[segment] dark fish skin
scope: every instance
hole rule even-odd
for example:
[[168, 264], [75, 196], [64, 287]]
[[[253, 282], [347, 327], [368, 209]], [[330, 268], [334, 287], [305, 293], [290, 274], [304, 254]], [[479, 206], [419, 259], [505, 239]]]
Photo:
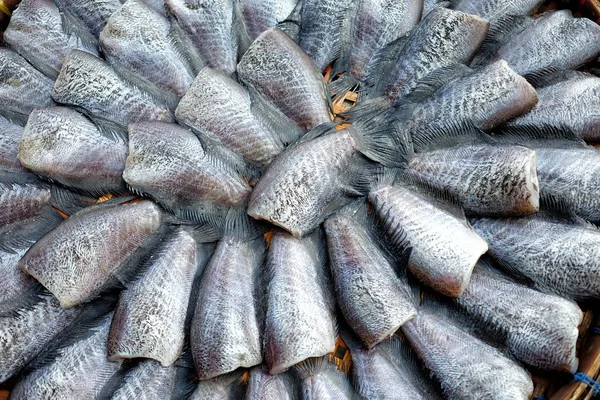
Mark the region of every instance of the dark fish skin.
[[59, 9], [68, 16], [67, 20], [69, 24], [76, 24], [82, 29], [89, 31], [89, 33], [97, 38], [111, 15], [121, 7], [121, 0], [54, 0]]
[[458, 63], [468, 63], [479, 48], [485, 38], [489, 25], [487, 21], [476, 16], [439, 7], [431, 11], [409, 36], [397, 60], [386, 74], [380, 78], [383, 86], [383, 94], [394, 100], [412, 91], [420, 80], [435, 70]]
[[162, 212], [153, 202], [145, 200], [140, 202], [121, 205], [100, 205], [87, 208], [73, 215], [52, 231], [36, 242], [28, 251], [19, 263], [21, 269], [31, 275], [58, 298], [62, 307], [71, 307], [87, 301], [95, 297], [103, 290], [114, 283], [120, 272], [124, 270], [140, 246], [148, 245], [160, 229], [162, 218]]
[[122, 291], [112, 324], [108, 344], [108, 357], [112, 360], [143, 357], [157, 360], [165, 367], [174, 363], [180, 357], [184, 342], [184, 327], [193, 279], [196, 272], [196, 243], [190, 234], [181, 228], [166, 237], [156, 250], [152, 252], [140, 276], [126, 290]]
[[401, 328], [411, 346], [423, 361], [425, 365], [440, 382], [446, 398], [466, 400], [484, 399], [527, 400], [533, 392], [533, 384], [529, 375], [522, 367], [495, 348], [477, 339], [456, 326], [452, 322], [429, 311], [419, 310], [419, 314]]
[[115, 70], [127, 79], [159, 97], [168, 98], [170, 102], [176, 105], [178, 101], [185, 93], [193, 81], [192, 67], [177, 48], [176, 43], [172, 35], [171, 23], [168, 19], [139, 0], [128, 1], [116, 12], [111, 16], [100, 35], [100, 45], [108, 61]]
[[261, 33], [283, 21], [290, 15], [296, 6], [299, 0], [240, 0], [241, 10], [244, 20], [246, 31], [249, 37], [250, 41], [254, 41]]
[[262, 314], [259, 295], [261, 269], [266, 253], [266, 244], [262, 236], [253, 240], [240, 240], [231, 236], [221, 239], [210, 261], [204, 270], [191, 329], [191, 349], [199, 378], [203, 380], [212, 378], [235, 370], [241, 367], [249, 368], [262, 362]]
[[175, 366], [165, 367], [153, 360], [144, 360], [131, 370], [126, 373], [123, 384], [112, 395], [111, 400], [125, 400], [136, 399], [143, 400], [166, 399], [171, 399], [172, 394], [176, 383], [176, 373], [177, 371]]
[[54, 102], [51, 97], [53, 81], [34, 68], [22, 57], [15, 52], [5, 48], [0, 48], [0, 114], [14, 121], [21, 122], [24, 126], [30, 113], [37, 108], [54, 105]]
[[508, 15], [525, 15], [533, 13], [543, 1], [541, 0], [460, 0], [453, 5], [453, 9], [464, 12], [480, 16], [487, 19], [496, 20]]
[[366, 210], [361, 208], [357, 210], [342, 210], [327, 219], [324, 224], [325, 229], [330, 263], [338, 305], [348, 323], [366, 346], [370, 348], [391, 335], [404, 323], [415, 316], [416, 312], [407, 282], [403, 282], [396, 274], [394, 267], [367, 231]]
[[178, 125], [155, 122], [143, 122], [129, 125], [129, 154], [126, 161], [126, 168], [123, 174], [124, 179], [135, 191], [150, 195], [181, 218], [191, 219], [200, 218], [207, 213], [215, 213], [214, 209], [242, 205], [252, 189], [233, 168], [227, 168], [226, 163], [213, 155], [210, 148], [204, 146], [192, 132]]
[[358, 400], [359, 398], [345, 373], [339, 370], [335, 364], [331, 361], [329, 356], [324, 356], [307, 360], [294, 366], [294, 370], [301, 380], [301, 398], [304, 400]]
[[361, 0], [358, 4], [354, 21], [351, 43], [349, 63], [349, 73], [360, 82], [366, 81], [371, 63], [375, 58], [375, 54], [388, 44], [408, 33], [419, 21], [423, 5], [423, 0]]
[[460, 202], [466, 213], [487, 216], [491, 215], [516, 216], [534, 213], [539, 209], [539, 191], [538, 176], [536, 172], [536, 152], [523, 146], [480, 143], [473, 143], [432, 150], [416, 154], [410, 160], [408, 166], [411, 174], [427, 182], [438, 189], [453, 194]]
[[121, 128], [125, 128], [130, 122], [156, 120], [170, 122], [174, 120], [169, 107], [159, 102], [146, 92], [122, 79], [106, 62], [88, 53], [74, 50], [69, 53], [54, 85], [52, 96], [56, 102], [85, 109], [93, 117], [114, 124]]
[[62, 309], [56, 299], [48, 293], [40, 296], [35, 303], [18, 310], [14, 313], [0, 316], [0, 382], [4, 382], [16, 373], [36, 356], [76, 318], [80, 311], [78, 308]]
[[[277, 231], [272, 235], [266, 267], [270, 277], [267, 287], [267, 307], [264, 338], [264, 357], [271, 374], [276, 374], [284, 371], [295, 364], [308, 358], [322, 356], [334, 350], [336, 337], [333, 295], [326, 274], [326, 255], [322, 236], [317, 232], [303, 239], [297, 239], [287, 233]], [[295, 318], [281, 318], [292, 314]]]
[[244, 392], [244, 388], [242, 385], [242, 379], [243, 371], [239, 370], [228, 374], [222, 375], [212, 379], [204, 380], [199, 381], [197, 387], [191, 395], [188, 400], [203, 400], [207, 399], [216, 400], [238, 400], [243, 398]]
[[271, 28], [260, 35], [253, 43], [239, 62], [237, 72], [240, 79], [253, 90], [263, 95], [276, 106], [286, 115], [307, 131], [321, 124], [330, 122], [330, 118], [325, 85], [321, 73], [307, 54], [288, 36], [277, 28]]
[[284, 148], [283, 144], [277, 138], [277, 133], [264, 124], [259, 117], [254, 115], [252, 100], [247, 90], [235, 81], [219, 71], [205, 67], [197, 75], [192, 86], [180, 102], [175, 112], [176, 117], [179, 122], [201, 133], [218, 138], [226, 147], [239, 154], [251, 162], [261, 165], [269, 164], [275, 156], [282, 152]]
[[39, 175], [72, 188], [99, 195], [107, 193], [121, 193], [126, 191], [126, 185], [122, 178], [127, 152], [126, 140], [115, 135], [110, 136], [102, 133], [93, 122], [76, 111], [65, 107], [49, 107], [33, 111], [24, 130], [20, 141], [18, 154], [20, 162], [26, 167]]
[[287, 372], [274, 375], [270, 375], [265, 367], [257, 366], [250, 371], [250, 376], [246, 393], [245, 400], [297, 400], [299, 388], [297, 380], [291, 372]]
[[468, 287], [455, 302], [481, 326], [495, 336], [500, 336], [511, 354], [527, 364], [540, 368], [573, 373], [577, 371], [578, 361], [576, 354], [576, 345], [579, 332], [578, 328], [583, 318], [582, 311], [575, 302], [554, 295], [546, 294], [513, 282], [496, 271], [492, 271], [478, 263], [475, 269]]
[[57, 77], [62, 66], [63, 61], [70, 50], [77, 48], [97, 55], [98, 49], [94, 39], [87, 35], [79, 36], [73, 32], [68, 32], [68, 27], [64, 25], [63, 19], [53, 0], [22, 0], [17, 8], [13, 13], [9, 25], [4, 33], [4, 41], [44, 74], [53, 79]]
[[170, 13], [174, 16], [180, 26], [192, 43], [206, 65], [231, 75], [235, 73], [236, 67], [238, 47], [238, 40], [237, 35], [241, 21], [237, 21], [236, 14], [237, 1], [229, 0], [165, 0], [165, 4]]
[[120, 368], [121, 363], [109, 361], [106, 357], [106, 344], [111, 318], [111, 313], [100, 320], [98, 324], [91, 328], [89, 336], [61, 349], [59, 355], [51, 362], [35, 370], [18, 383], [11, 394], [11, 399], [18, 400], [45, 399], [94, 399], [101, 391], [103, 387]]
[[597, 252], [600, 236], [598, 229], [583, 222], [570, 222], [545, 216], [535, 215], [519, 218], [480, 218], [472, 220], [473, 228], [488, 241], [490, 255], [512, 270], [530, 279], [538, 289], [555, 293], [564, 297], [576, 299], [600, 298], [600, 282], [596, 279], [590, 279], [600, 271]]
[[19, 143], [24, 129], [23, 127], [8, 120], [1, 116], [0, 117], [0, 170], [13, 173], [23, 173], [27, 171], [21, 164], [17, 156]]

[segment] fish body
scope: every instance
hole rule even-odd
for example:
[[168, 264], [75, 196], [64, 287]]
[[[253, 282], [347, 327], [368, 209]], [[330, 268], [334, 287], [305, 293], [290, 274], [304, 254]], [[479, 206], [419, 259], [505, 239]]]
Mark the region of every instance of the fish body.
[[16, 124], [0, 116], [0, 170], [13, 173], [23, 173], [27, 171], [21, 164], [17, 156], [19, 143], [24, 129], [21, 125]]
[[336, 365], [326, 356], [307, 360], [302, 363], [295, 366], [294, 369], [301, 379], [301, 387], [302, 399], [307, 400], [358, 400], [359, 397], [353, 389], [348, 378], [345, 373], [339, 370]]
[[136, 250], [144, 245], [148, 246], [155, 237], [161, 225], [162, 211], [152, 202], [147, 200], [135, 203], [120, 205], [100, 205], [87, 208], [73, 215], [52, 231], [34, 244], [20, 261], [20, 269], [31, 275], [58, 298], [62, 307], [71, 307], [87, 301], [97, 296], [103, 290], [115, 284], [119, 274], [124, 271], [137, 255]]
[[459, 297], [468, 284], [472, 270], [480, 256], [487, 251], [488, 246], [483, 238], [475, 233], [468, 225], [468, 223], [433, 199], [416, 191], [401, 186], [385, 186], [369, 194], [369, 200], [376, 214], [381, 220], [388, 236], [393, 236], [399, 232], [403, 232], [412, 249], [407, 269], [420, 280], [437, 291], [448, 296]]
[[[277, 374], [308, 358], [322, 356], [334, 350], [336, 337], [333, 295], [326, 275], [325, 252], [321, 235], [317, 232], [303, 239], [298, 239], [287, 233], [279, 231], [272, 235], [267, 262], [267, 267], [270, 277], [267, 287], [267, 305], [264, 340], [264, 355], [270, 374]], [[281, 318], [292, 314], [295, 318]]]
[[461, 0], [456, 3], [458, 4], [453, 5], [453, 9], [464, 12], [480, 16], [487, 19], [493, 20], [497, 20], [508, 15], [525, 15], [532, 14], [543, 1], [541, 0]]
[[239, 62], [237, 70], [239, 78], [251, 89], [259, 93], [276, 106], [287, 116], [301, 127], [307, 131], [321, 124], [330, 122], [329, 111], [325, 85], [320, 71], [306, 53], [288, 36], [277, 28], [271, 28], [263, 33], [255, 40]]
[[299, 0], [241, 0], [240, 4], [246, 30], [249, 37], [250, 41], [254, 41], [261, 33], [283, 21], [292, 13]]
[[299, 387], [296, 379], [291, 372], [287, 372], [274, 375], [269, 374], [265, 368], [258, 366], [250, 370], [250, 374], [245, 400], [297, 400]]
[[189, 398], [189, 400], [203, 400], [207, 399], [216, 400], [238, 400], [244, 397], [244, 386], [242, 386], [242, 378], [243, 372], [240, 370], [232, 373], [219, 376], [212, 379], [204, 380], [199, 381], [196, 388]]
[[55, 0], [56, 5], [66, 16], [67, 23], [76, 25], [79, 30], [87, 31], [92, 35], [97, 38], [107, 22], [111, 15], [115, 13], [122, 5], [120, 0]]
[[535, 215], [518, 218], [481, 218], [472, 220], [473, 228], [488, 241], [490, 255], [512, 270], [530, 279], [537, 288], [556, 293], [564, 297], [576, 299], [596, 298], [600, 297], [600, 281], [592, 278], [600, 269], [597, 252], [600, 233], [596, 228], [582, 222], [569, 222], [551, 217]]
[[19, 159], [24, 166], [41, 176], [70, 187], [90, 193], [101, 195], [107, 193], [121, 193], [126, 191], [125, 183], [122, 178], [127, 152], [127, 143], [123, 138], [102, 133], [93, 122], [76, 111], [65, 107], [49, 107], [33, 111], [23, 132], [19, 147]]
[[27, 249], [20, 249], [12, 253], [0, 251], [0, 286], [5, 289], [0, 294], [0, 317], [8, 313], [16, 310], [27, 304], [39, 300], [37, 295], [40, 291], [40, 287], [34, 279], [21, 271], [18, 266], [19, 259], [23, 256]]
[[142, 400], [165, 399], [170, 399], [174, 390], [176, 382], [176, 366], [165, 367], [153, 360], [143, 360], [135, 367], [126, 373], [122, 385], [111, 395], [111, 400], [123, 400], [138, 399]]

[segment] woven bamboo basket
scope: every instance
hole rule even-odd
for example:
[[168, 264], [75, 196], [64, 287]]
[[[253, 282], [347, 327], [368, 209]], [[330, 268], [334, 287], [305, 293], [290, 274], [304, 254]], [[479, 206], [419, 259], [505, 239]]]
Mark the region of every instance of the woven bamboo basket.
[[[584, 314], [583, 321], [579, 328], [579, 338], [577, 344], [577, 355], [579, 359], [579, 368], [576, 374], [570, 375], [553, 373], [537, 370], [530, 370], [534, 383], [534, 391], [531, 400], [588, 400], [596, 398], [600, 399], [600, 310], [597, 303], [580, 304]], [[590, 18], [600, 24], [600, 0], [548, 0], [540, 7], [539, 12], [543, 12], [556, 9], [570, 9], [575, 16]], [[330, 356], [340, 370], [348, 373], [352, 362], [350, 352], [342, 340], [338, 339], [335, 350]], [[335, 99], [332, 105], [332, 119], [336, 119], [337, 115], [353, 107], [357, 100], [357, 93], [350, 91], [342, 97]], [[20, 0], [0, 0], [0, 41], [2, 41], [2, 34], [8, 25], [12, 11], [18, 6]], [[0, 385], [0, 400], [8, 400], [10, 393], [10, 388]], [[600, 76], [600, 60], [585, 69]], [[329, 81], [334, 78], [331, 74], [331, 69], [327, 69], [325, 73], [325, 80]], [[109, 200], [110, 196], [98, 199], [99, 202]], [[339, 125], [337, 129], [342, 129], [345, 125]], [[600, 148], [600, 143], [595, 145]]]

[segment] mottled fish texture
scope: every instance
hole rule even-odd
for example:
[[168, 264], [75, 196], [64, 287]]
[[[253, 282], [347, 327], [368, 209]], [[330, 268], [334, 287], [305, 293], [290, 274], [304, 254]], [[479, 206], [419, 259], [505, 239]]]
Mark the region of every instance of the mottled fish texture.
[[122, 384], [112, 395], [111, 400], [129, 400], [133, 399], [146, 400], [164, 399], [165, 400], [171, 399], [176, 384], [177, 370], [175, 366], [165, 367], [153, 360], [145, 360], [126, 373]]
[[8, 313], [16, 310], [22, 306], [37, 300], [40, 287], [34, 279], [20, 270], [18, 266], [19, 259], [23, 256], [27, 249], [20, 249], [12, 253], [0, 251], [0, 287], [4, 288], [0, 295], [0, 317]]
[[75, 214], [34, 244], [20, 261], [20, 269], [31, 275], [58, 298], [62, 307], [69, 307], [86, 302], [95, 297], [103, 290], [112, 285], [116, 284], [119, 274], [129, 267], [128, 262], [132, 262], [139, 247], [150, 243], [161, 226], [162, 212], [151, 200], [119, 205], [100, 205], [87, 208]]
[[17, 156], [19, 143], [24, 129], [21, 125], [16, 124], [6, 119], [0, 115], [0, 171], [15, 173], [22, 173], [27, 171], [21, 164]]
[[301, 398], [305, 400], [358, 400], [359, 398], [352, 386], [347, 375], [338, 369], [329, 356], [309, 359], [295, 366], [294, 370], [301, 380]]
[[251, 369], [245, 399], [248, 400], [296, 400], [298, 397], [299, 385], [297, 379], [291, 372], [287, 372], [274, 375], [269, 374], [266, 368], [259, 366]]
[[121, 0], [54, 0], [59, 9], [65, 14], [66, 23], [74, 25], [79, 30], [85, 30], [97, 38], [104, 27], [110, 16], [118, 10], [121, 6]]
[[480, 16], [490, 20], [497, 20], [503, 17], [513, 15], [525, 15], [533, 13], [538, 6], [544, 1], [542, 0], [460, 0], [453, 5], [453, 9]]
[[243, 398], [244, 394], [244, 386], [242, 386], [242, 379], [243, 371], [239, 370], [228, 374], [222, 375], [212, 379], [199, 381], [197, 387], [191, 395], [188, 400], [203, 400], [207, 399], [216, 400], [238, 400]]
[[323, 76], [308, 55], [288, 36], [277, 28], [272, 28], [261, 34], [252, 44], [239, 63], [237, 72], [240, 79], [253, 90], [261, 94], [278, 107], [286, 115], [307, 131], [323, 123], [330, 122], [329, 110]]
[[326, 251], [321, 233], [317, 232], [303, 239], [297, 239], [287, 233], [279, 231], [273, 234], [270, 245], [266, 268], [270, 277], [267, 287], [267, 308], [264, 339], [264, 355], [270, 373], [275, 374], [282, 372], [295, 364], [308, 358], [322, 356], [334, 350], [336, 337], [333, 293], [326, 273]]
[[246, 32], [248, 34], [250, 41], [254, 41], [261, 33], [275, 26], [286, 19], [292, 12], [296, 6], [299, 0], [240, 0], [241, 11], [243, 16]]

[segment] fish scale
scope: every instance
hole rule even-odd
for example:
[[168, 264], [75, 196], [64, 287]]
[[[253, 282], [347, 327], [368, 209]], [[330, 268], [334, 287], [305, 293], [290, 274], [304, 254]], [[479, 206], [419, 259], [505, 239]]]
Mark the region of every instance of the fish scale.
[[544, 0], [460, 0], [453, 8], [456, 10], [472, 14], [478, 15], [484, 18], [491, 19], [497, 19], [509, 15], [526, 15], [532, 13]]
[[251, 41], [257, 38], [261, 33], [285, 20], [295, 8], [298, 0], [243, 0], [240, 2], [247, 32]]
[[61, 11], [68, 14], [72, 19], [68, 22], [80, 24], [82, 28], [88, 30], [93, 36], [98, 37], [110, 16], [121, 7], [121, 0], [54, 0]]
[[141, 361], [135, 368], [127, 373], [124, 379], [124, 383], [113, 393], [111, 400], [129, 400], [134, 398], [142, 400], [165, 399], [169, 399], [174, 391], [176, 376], [176, 367], [163, 367], [158, 362], [151, 360]]

